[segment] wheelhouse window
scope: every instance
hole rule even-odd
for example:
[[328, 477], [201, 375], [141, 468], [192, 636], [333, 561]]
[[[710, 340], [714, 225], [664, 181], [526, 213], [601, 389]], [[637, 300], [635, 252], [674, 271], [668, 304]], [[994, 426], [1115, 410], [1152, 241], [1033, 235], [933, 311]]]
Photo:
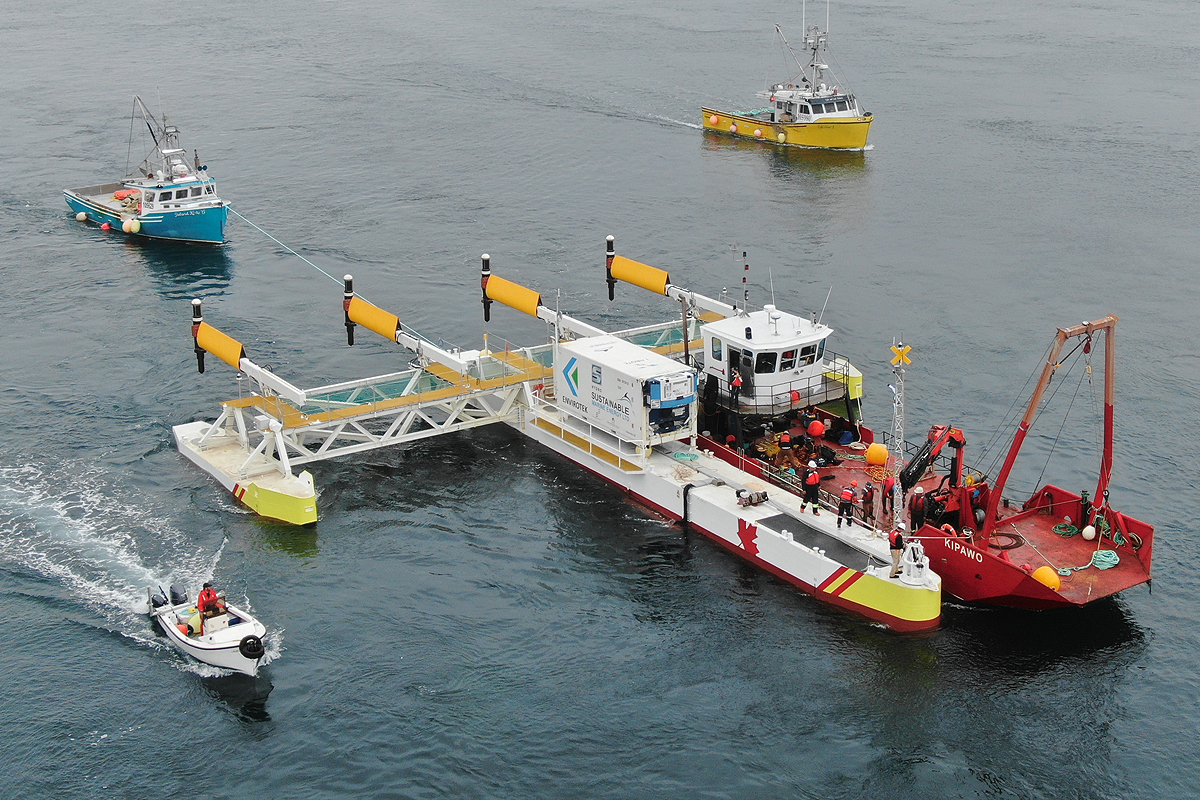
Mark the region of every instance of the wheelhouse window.
[[722, 341], [718, 338], [714, 337], [711, 341], [711, 356], [714, 361], [719, 363], [723, 363], [723, 350]]
[[193, 187], [190, 191], [190, 197], [198, 197], [201, 195], [202, 191], [200, 187]]
[[780, 372], [795, 368], [797, 351], [795, 349], [782, 352], [782, 358], [780, 364]]
[[205, 194], [214, 194], [214, 188], [211, 184], [204, 187]]
[[812, 112], [809, 106], [804, 104], [799, 105], [799, 113], [808, 115]]
[[836, 106], [838, 111], [847, 111], [847, 104], [845, 100], [840, 100], [836, 102]]
[[776, 101], [776, 107], [778, 110], [782, 110], [786, 107], [784, 101]]
[[758, 374], [774, 373], [779, 353], [773, 352], [762, 352], [757, 355], [754, 372]]
[[175, 191], [175, 199], [179, 200], [180, 199], [185, 199], [188, 195], [188, 191], [189, 190], [185, 189]]
[[800, 355], [804, 365], [810, 365], [814, 363], [817, 352], [817, 345], [810, 345], [802, 348]]

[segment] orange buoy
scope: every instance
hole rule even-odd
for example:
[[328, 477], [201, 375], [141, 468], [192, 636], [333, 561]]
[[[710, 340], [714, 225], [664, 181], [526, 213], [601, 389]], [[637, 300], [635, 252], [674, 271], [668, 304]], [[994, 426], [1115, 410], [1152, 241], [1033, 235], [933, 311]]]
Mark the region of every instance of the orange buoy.
[[1042, 566], [1033, 571], [1032, 576], [1034, 579], [1056, 592], [1060, 591], [1061, 583], [1061, 579], [1056, 570], [1049, 566]]
[[755, 129], [754, 133], [755, 137], [760, 138], [762, 138], [763, 134], [762, 130], [760, 129]]
[[729, 131], [732, 133], [736, 133], [737, 131], [737, 127], [736, 123], [730, 125]]
[[870, 466], [884, 466], [888, 458], [888, 450], [884, 444], [876, 442], [868, 446], [865, 455], [866, 463]]
[[820, 437], [824, 435], [825, 431], [825, 425], [819, 420], [815, 420], [808, 425], [807, 430], [808, 435], [814, 437]]
[[719, 120], [718, 116], [714, 114], [710, 116], [709, 121], [710, 125], [714, 126], [718, 124]]

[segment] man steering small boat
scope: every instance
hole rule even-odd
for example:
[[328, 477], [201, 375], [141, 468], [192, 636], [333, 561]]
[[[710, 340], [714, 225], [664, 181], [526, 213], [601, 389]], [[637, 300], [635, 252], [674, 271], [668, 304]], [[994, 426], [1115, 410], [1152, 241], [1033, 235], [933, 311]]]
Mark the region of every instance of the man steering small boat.
[[225, 603], [220, 599], [211, 582], [205, 582], [202, 589], [197, 598], [197, 608], [202, 618], [207, 619], [226, 613]]

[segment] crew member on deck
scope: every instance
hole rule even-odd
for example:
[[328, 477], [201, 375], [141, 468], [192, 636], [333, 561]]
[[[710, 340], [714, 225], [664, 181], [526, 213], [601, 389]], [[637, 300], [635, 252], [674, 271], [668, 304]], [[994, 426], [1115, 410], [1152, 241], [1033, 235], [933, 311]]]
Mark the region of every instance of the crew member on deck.
[[739, 399], [742, 382], [740, 374], [737, 370], [732, 370], [732, 379], [730, 382], [731, 392], [730, 390], [731, 402], [731, 406], [736, 410], [739, 404]]
[[819, 516], [819, 492], [821, 477], [815, 461], [808, 462], [808, 469], [804, 479], [804, 494], [799, 511], [803, 512], [806, 504], [811, 503], [813, 507], [813, 512], [814, 516]]
[[924, 524], [925, 520], [926, 512], [925, 500], [923, 487], [917, 486], [914, 490], [912, 498], [910, 502], [910, 518], [913, 531], [919, 531]]
[[888, 474], [884, 479], [882, 483], [882, 509], [884, 514], [888, 515], [892, 514], [894, 506], [894, 492], [895, 480], [894, 475]]
[[872, 481], [867, 481], [862, 494], [862, 505], [864, 521], [868, 527], [874, 528], [875, 513], [874, 512], [874, 504], [875, 488]]
[[848, 527], [852, 527], [853, 523], [853, 515], [858, 483], [857, 480], [852, 480], [849, 486], [844, 486], [841, 492], [838, 512], [837, 527], [841, 529], [843, 517], [845, 518]]
[[905, 545], [904, 535], [905, 529], [905, 524], [901, 521], [889, 536], [889, 548], [892, 560], [892, 568], [888, 578], [893, 578], [897, 577], [900, 571], [902, 557]]

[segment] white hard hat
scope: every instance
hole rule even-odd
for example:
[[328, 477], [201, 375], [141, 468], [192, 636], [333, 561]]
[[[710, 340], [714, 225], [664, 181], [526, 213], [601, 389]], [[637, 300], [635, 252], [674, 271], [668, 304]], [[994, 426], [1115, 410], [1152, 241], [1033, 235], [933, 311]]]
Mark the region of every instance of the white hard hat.
[[808, 463], [808, 467], [813, 469], [817, 468], [817, 465], [815, 461], [811, 461]]
[[898, 530], [902, 531], [906, 530], [906, 525], [904, 522], [900, 522], [897, 526]]
[[924, 492], [924, 491], [923, 487], [917, 486], [914, 491], [914, 493], [919, 494]]

